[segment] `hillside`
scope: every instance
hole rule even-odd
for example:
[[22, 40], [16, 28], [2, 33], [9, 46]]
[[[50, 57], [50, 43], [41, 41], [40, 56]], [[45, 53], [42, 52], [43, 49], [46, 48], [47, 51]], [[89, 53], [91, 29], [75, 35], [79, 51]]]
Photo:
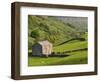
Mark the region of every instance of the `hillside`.
[[29, 49], [30, 49], [32, 45], [36, 43], [37, 41], [46, 40], [51, 41], [49, 42], [53, 43], [54, 46], [62, 43], [70, 39], [75, 38], [81, 37], [78, 31], [74, 28], [73, 28], [69, 25], [64, 23], [63, 21], [59, 20], [59, 17], [47, 16], [37, 16], [29, 15], [28, 18], [28, 45]]
[[88, 18], [86, 17], [63, 17], [61, 16], [56, 18], [61, 21], [70, 26], [78, 31], [85, 32], [89, 29], [87, 29], [88, 24], [87, 26]]

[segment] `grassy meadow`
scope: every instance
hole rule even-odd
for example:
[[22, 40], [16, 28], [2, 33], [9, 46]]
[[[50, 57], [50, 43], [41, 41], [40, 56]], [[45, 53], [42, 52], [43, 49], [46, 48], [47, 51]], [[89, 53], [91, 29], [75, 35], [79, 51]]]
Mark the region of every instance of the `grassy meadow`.
[[81, 49], [87, 48], [87, 42], [85, 41], [74, 41], [76, 42], [72, 41], [74, 42], [65, 43], [65, 44], [54, 47], [53, 46], [54, 50], [53, 48], [54, 52], [63, 52], [67, 50], [67, 51], [71, 51], [73, 52], [67, 52], [63, 54], [66, 56], [62, 57], [57, 56], [51, 57], [47, 57], [49, 58], [43, 57], [33, 57], [31, 56], [31, 52], [30, 50], [30, 55], [28, 59], [29, 61], [28, 62], [29, 66], [40, 66], [55, 65], [62, 65], [77, 64], [86, 64], [87, 62], [87, 50], [85, 50], [73, 51], [71, 50], [78, 49], [76, 50]]

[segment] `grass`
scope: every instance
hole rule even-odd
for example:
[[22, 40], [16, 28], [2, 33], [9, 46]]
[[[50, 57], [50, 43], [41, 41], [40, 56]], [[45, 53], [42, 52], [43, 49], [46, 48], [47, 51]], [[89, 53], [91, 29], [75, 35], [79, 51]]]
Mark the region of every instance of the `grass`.
[[[30, 56], [29, 54], [28, 61], [28, 65], [31, 66], [42, 66], [57, 65], [62, 65], [77, 64], [86, 64], [87, 62], [87, 50], [71, 52], [69, 53], [65, 53], [69, 56], [61, 57], [57, 56], [56, 58], [56, 56], [52, 57], [47, 57], [49, 58], [43, 57], [35, 57], [31, 56], [31, 52], [33, 51], [29, 50]], [[85, 41], [76, 41], [76, 39], [74, 43], [74, 41], [60, 45], [53, 48], [54, 52], [63, 52], [67, 50], [67, 51], [70, 50], [76, 49], [87, 48], [87, 42]]]
[[30, 57], [29, 55], [29, 57], [28, 60], [29, 58], [28, 65], [31, 66], [42, 66], [55, 65], [63, 65], [76, 64], [86, 64], [87, 62], [87, 51], [85, 50], [86, 51], [81, 51], [69, 53], [67, 53], [71, 56], [63, 57], [47, 57], [49, 58], [41, 57]]
[[87, 48], [87, 41], [78, 41], [74, 40], [76, 41], [74, 42], [71, 41], [70, 43], [66, 43], [55, 47], [53, 48], [53, 52], [62, 52], [76, 49], [80, 49]]

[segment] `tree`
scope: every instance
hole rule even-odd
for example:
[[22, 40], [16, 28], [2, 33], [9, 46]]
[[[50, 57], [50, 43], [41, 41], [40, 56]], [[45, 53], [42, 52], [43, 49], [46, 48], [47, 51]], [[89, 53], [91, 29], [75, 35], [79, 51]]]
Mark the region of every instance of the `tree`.
[[37, 38], [39, 37], [39, 33], [37, 29], [35, 31], [34, 29], [31, 33], [31, 37], [36, 39]]
[[33, 39], [34, 37], [36, 41], [41, 41], [46, 39], [45, 36], [46, 35], [45, 32], [39, 29], [35, 29], [37, 30], [33, 30], [31, 33], [31, 36]]

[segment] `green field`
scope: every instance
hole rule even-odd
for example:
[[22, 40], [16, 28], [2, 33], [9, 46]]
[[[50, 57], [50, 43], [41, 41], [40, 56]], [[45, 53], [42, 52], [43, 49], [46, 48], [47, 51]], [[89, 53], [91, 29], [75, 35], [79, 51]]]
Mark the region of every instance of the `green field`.
[[87, 41], [76, 41], [76, 39], [74, 43], [74, 41], [71, 41], [71, 42], [60, 45], [53, 48], [54, 52], [61, 52], [68, 51], [76, 49], [80, 49], [87, 48]]
[[[56, 58], [56, 56], [52, 57], [47, 57], [49, 58], [43, 57], [33, 57], [31, 56], [31, 52], [30, 50], [30, 54], [28, 58], [28, 65], [31, 66], [40, 66], [55, 65], [61, 65], [76, 64], [86, 64], [87, 62], [87, 50], [81, 50], [83, 51], [80, 50], [78, 51], [67, 53], [63, 54], [66, 56], [62, 57], [57, 56]], [[76, 49], [82, 49], [87, 48], [87, 42], [85, 41], [79, 41], [76, 40], [69, 42], [62, 45], [57, 46], [53, 48], [54, 52], [63, 52], [67, 50], [68, 51], [70, 51]]]

